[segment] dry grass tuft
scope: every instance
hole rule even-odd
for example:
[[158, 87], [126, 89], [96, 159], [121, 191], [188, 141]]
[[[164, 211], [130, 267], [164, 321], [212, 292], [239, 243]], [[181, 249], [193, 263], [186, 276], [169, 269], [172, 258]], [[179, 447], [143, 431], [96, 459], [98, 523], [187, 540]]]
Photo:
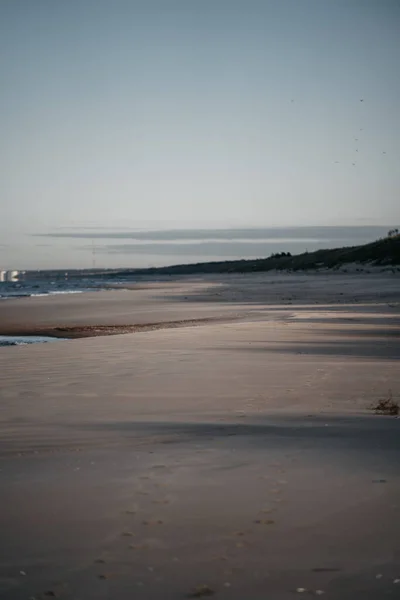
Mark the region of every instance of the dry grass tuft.
[[388, 396], [379, 400], [376, 405], [371, 408], [377, 414], [396, 416], [400, 414], [400, 409], [399, 405], [397, 401], [393, 399], [393, 396], [391, 390], [389, 390]]

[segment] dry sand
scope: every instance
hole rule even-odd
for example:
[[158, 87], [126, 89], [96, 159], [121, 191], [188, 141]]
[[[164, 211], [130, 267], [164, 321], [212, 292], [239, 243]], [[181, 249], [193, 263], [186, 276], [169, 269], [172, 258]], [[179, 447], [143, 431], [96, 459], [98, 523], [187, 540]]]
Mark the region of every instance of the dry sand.
[[71, 335], [85, 335], [100, 326], [137, 333], [72, 340], [26, 347], [0, 348], [1, 384], [0, 425], [0, 597], [12, 600], [32, 598], [173, 600], [194, 595], [236, 600], [285, 600], [304, 593], [342, 600], [400, 598], [400, 538], [400, 419], [372, 414], [368, 408], [390, 392], [400, 401], [400, 285], [396, 275], [349, 275], [216, 277], [146, 285], [127, 291], [111, 291], [75, 296], [11, 300], [0, 303], [0, 333], [45, 331], [58, 336], [56, 328], [67, 328]]

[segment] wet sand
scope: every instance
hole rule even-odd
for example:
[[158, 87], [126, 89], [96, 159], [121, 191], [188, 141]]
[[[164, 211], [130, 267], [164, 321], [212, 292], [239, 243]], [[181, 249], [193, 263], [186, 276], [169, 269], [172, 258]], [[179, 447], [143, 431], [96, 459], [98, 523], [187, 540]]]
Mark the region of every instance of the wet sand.
[[233, 275], [184, 278], [174, 281], [169, 278], [158, 283], [145, 282], [129, 285], [125, 283], [123, 289], [92, 293], [15, 299], [0, 302], [0, 335], [53, 335], [57, 337], [83, 337], [162, 328], [168, 323], [170, 327], [254, 318], [270, 318], [273, 310], [289, 314], [292, 307], [298, 305], [303, 308], [314, 305], [341, 308], [347, 305], [383, 305], [386, 309], [392, 302], [394, 311], [399, 302], [400, 274], [383, 273], [347, 275], [330, 273], [314, 275], [298, 274], [267, 274]]
[[370, 407], [391, 392], [399, 401], [400, 385], [400, 289], [396, 277], [303, 277], [267, 279], [253, 277], [152, 285], [138, 290], [102, 292], [69, 297], [6, 301], [0, 305], [0, 328], [25, 326], [25, 332], [62, 327], [130, 326], [158, 324], [152, 330], [39, 345], [0, 349], [1, 383], [0, 426], [0, 596], [11, 600], [54, 597], [69, 599], [143, 598], [151, 600], [209, 596], [239, 600], [289, 599], [302, 594], [338, 599], [398, 597], [400, 589], [400, 509], [400, 419], [372, 414]]

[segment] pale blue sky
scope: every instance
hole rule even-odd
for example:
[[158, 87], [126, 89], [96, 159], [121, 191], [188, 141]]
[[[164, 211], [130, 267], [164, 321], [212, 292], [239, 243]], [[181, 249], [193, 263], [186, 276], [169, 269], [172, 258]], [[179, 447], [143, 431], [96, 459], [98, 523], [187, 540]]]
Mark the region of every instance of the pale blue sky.
[[[39, 239], [30, 234], [58, 232], [58, 228], [91, 226], [136, 228], [335, 225], [394, 225], [400, 223], [400, 77], [400, 2], [394, 0], [201, 0], [0, 0], [0, 135], [1, 267], [86, 266], [87, 253], [76, 238]], [[103, 265], [134, 264], [132, 252], [124, 257], [111, 253]]]

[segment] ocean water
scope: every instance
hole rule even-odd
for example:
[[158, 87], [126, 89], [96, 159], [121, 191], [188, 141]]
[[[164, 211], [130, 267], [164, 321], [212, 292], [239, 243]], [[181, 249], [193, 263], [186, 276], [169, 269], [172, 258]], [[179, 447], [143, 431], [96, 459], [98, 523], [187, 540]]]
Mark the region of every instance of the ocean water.
[[0, 283], [0, 299], [42, 296], [69, 294], [78, 294], [91, 291], [97, 291], [104, 288], [104, 282], [81, 280], [77, 279], [71, 280], [56, 279], [51, 281], [47, 278], [39, 277], [15, 282], [4, 282]]
[[55, 338], [43, 336], [6, 336], [0, 335], [0, 347], [25, 346], [25, 345], [50, 342], [61, 341], [61, 338]]

